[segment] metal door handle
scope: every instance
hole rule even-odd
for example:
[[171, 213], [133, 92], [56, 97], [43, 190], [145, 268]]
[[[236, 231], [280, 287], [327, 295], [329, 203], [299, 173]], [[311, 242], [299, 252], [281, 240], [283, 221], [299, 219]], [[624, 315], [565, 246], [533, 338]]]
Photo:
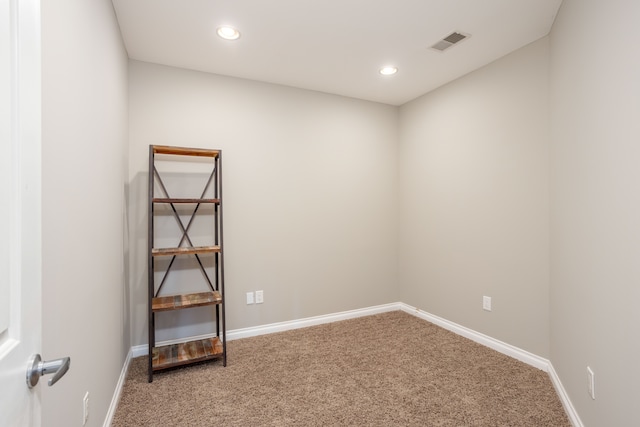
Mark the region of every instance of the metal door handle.
[[33, 387], [38, 383], [40, 376], [54, 373], [53, 377], [49, 379], [48, 384], [50, 386], [54, 385], [68, 370], [70, 366], [70, 357], [61, 358], [50, 361], [42, 361], [40, 354], [35, 354], [30, 359], [28, 363], [27, 370], [26, 381], [29, 388]]

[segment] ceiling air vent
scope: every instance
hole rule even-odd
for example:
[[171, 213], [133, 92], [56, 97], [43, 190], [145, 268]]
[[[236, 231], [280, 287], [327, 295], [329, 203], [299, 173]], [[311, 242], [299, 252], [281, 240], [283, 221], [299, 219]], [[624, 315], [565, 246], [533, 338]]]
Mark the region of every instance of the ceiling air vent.
[[431, 46], [431, 48], [442, 52], [452, 46], [469, 37], [470, 35], [457, 32], [453, 32], [438, 42]]

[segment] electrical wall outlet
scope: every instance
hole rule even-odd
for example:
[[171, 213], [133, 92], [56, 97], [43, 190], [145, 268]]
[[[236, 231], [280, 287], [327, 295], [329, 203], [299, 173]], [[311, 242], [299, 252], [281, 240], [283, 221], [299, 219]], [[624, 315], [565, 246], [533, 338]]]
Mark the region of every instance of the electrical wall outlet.
[[254, 293], [252, 292], [247, 292], [246, 295], [246, 303], [247, 305], [254, 304]]
[[87, 391], [84, 396], [83, 401], [83, 426], [86, 425], [89, 415], [89, 392]]
[[264, 295], [262, 290], [260, 290], [255, 292], [255, 300], [256, 304], [260, 304], [264, 302]]
[[588, 365], [587, 370], [588, 388], [588, 392], [592, 399], [595, 400], [595, 383], [594, 372]]
[[491, 297], [487, 296], [483, 296], [483, 309], [487, 311], [492, 311], [491, 304]]

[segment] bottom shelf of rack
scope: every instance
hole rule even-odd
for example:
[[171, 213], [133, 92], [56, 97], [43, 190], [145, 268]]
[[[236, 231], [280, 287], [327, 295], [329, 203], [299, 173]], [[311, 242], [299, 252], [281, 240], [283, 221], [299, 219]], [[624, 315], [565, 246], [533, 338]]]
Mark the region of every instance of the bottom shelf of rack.
[[209, 338], [157, 347], [154, 347], [152, 351], [152, 367], [154, 371], [160, 370], [221, 357], [223, 354], [223, 345], [218, 337]]

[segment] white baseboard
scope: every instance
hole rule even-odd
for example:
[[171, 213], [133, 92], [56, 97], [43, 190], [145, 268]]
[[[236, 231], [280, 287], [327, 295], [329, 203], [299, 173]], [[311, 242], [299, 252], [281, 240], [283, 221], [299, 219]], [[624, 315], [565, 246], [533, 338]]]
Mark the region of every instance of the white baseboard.
[[549, 375], [557, 394], [561, 401], [567, 415], [570, 421], [574, 427], [582, 427], [584, 426], [580, 418], [564, 388], [556, 372], [551, 363], [549, 365]]
[[549, 360], [536, 355], [478, 332], [403, 303], [398, 303], [399, 308], [403, 311], [435, 324], [443, 328], [511, 357], [521, 361], [531, 366], [547, 372], [570, 421], [574, 427], [583, 427], [581, 420], [571, 402], [558, 376]]
[[[311, 317], [295, 320], [281, 322], [252, 327], [231, 330], [226, 332], [226, 337], [227, 341], [285, 331], [350, 319], [386, 312], [400, 310], [400, 303], [390, 303], [376, 306], [330, 314]], [[140, 357], [148, 354], [148, 344], [134, 346], [131, 350], [134, 357]], [[158, 342], [158, 346], [173, 344], [182, 341], [178, 339]], [[216, 336], [215, 334], [208, 334], [204, 335], [191, 337], [195, 340], [208, 338]]]
[[323, 324], [387, 312], [400, 310], [399, 303], [391, 303], [360, 309], [352, 310], [331, 314], [311, 317], [297, 320], [274, 323], [261, 326], [238, 329], [227, 332], [227, 339], [232, 340], [279, 332], [301, 328]]
[[130, 350], [127, 355], [118, 381], [113, 395], [112, 400], [107, 412], [103, 426], [104, 427], [110, 427], [118, 405], [126, 377], [132, 358], [132, 350]]
[[144, 356], [148, 354], [148, 347], [147, 343], [142, 345], [132, 346], [131, 349], [130, 353], [132, 354], [132, 358], [134, 358]]
[[516, 359], [541, 370], [548, 372], [550, 362], [546, 359], [538, 356], [519, 348], [503, 342], [468, 328], [403, 303], [399, 303], [401, 310], [430, 322], [457, 334]]
[[[228, 341], [296, 329], [350, 319], [386, 312], [400, 310], [420, 318], [520, 361], [548, 373], [566, 412], [574, 427], [584, 427], [550, 361], [534, 354], [496, 339], [401, 302], [388, 304], [324, 315], [228, 331], [226, 337]], [[144, 344], [132, 347], [126, 361], [104, 426], [108, 427], [115, 411], [131, 358], [143, 356], [148, 354], [148, 345]], [[171, 340], [169, 341], [158, 342], [158, 345], [168, 345], [180, 340]], [[212, 337], [216, 335], [204, 335], [193, 339]]]

